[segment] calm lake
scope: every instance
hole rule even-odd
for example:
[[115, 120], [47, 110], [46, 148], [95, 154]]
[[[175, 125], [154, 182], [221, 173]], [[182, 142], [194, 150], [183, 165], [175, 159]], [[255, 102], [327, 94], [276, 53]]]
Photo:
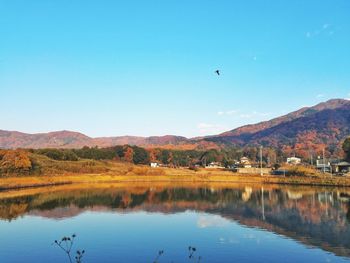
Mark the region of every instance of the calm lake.
[[[264, 186], [197, 186], [133, 185], [128, 187], [120, 185], [109, 185], [79, 186], [70, 185], [58, 187], [0, 192], [0, 262], [69, 262], [66, 255], [56, 246], [52, 244], [54, 240], [75, 233], [77, 237], [73, 246], [77, 249], [86, 249], [83, 262], [153, 262], [159, 250], [165, 250], [158, 262], [197, 262], [200, 255], [203, 262], [350, 262], [350, 189]], [[188, 246], [195, 247], [194, 259], [189, 260]]]

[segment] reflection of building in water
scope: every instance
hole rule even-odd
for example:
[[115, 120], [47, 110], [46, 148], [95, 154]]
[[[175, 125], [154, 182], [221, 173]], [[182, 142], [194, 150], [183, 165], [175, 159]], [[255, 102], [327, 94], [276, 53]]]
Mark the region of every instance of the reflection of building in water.
[[324, 203], [329, 203], [333, 204], [334, 202], [333, 197], [333, 193], [331, 192], [332, 193], [326, 192], [321, 192], [323, 193], [318, 193], [318, 201]]
[[289, 199], [297, 200], [302, 198], [303, 197], [302, 193], [297, 192], [293, 192], [289, 190], [287, 190], [287, 195]]
[[345, 193], [339, 192], [338, 190], [337, 195], [337, 199], [341, 201], [342, 202], [350, 202], [350, 195]]
[[245, 189], [243, 193], [242, 194], [242, 199], [245, 203], [246, 202], [251, 198], [252, 191], [252, 188], [250, 187], [245, 187]]

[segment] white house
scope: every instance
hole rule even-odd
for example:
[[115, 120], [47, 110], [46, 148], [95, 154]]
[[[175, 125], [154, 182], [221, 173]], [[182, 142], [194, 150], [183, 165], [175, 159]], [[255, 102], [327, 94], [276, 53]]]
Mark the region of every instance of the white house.
[[151, 162], [150, 165], [152, 168], [159, 167], [159, 164], [155, 162]]
[[331, 172], [332, 169], [331, 164], [329, 161], [322, 159], [317, 159], [316, 162], [316, 169], [317, 169], [324, 172]]
[[301, 158], [295, 157], [291, 157], [287, 158], [287, 163], [290, 164], [297, 165], [295, 164], [300, 164], [301, 162]]
[[245, 168], [251, 168], [252, 166], [251, 162], [250, 161], [247, 157], [242, 157], [240, 160], [240, 165]]
[[224, 167], [223, 167], [221, 163], [217, 162], [212, 162], [205, 167], [205, 168], [220, 169], [226, 168]]

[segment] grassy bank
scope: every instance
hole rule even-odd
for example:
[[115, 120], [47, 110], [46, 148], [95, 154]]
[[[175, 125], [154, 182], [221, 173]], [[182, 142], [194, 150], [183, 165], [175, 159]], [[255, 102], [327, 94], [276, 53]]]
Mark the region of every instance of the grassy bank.
[[321, 174], [317, 174], [307, 170], [299, 170], [294, 173], [300, 175], [287, 177], [279, 176], [271, 176], [245, 175], [223, 170], [200, 169], [196, 170], [192, 170], [184, 168], [153, 168], [143, 165], [135, 165], [127, 162], [87, 160], [71, 161], [56, 161], [41, 155], [33, 155], [29, 156], [34, 164], [33, 172], [25, 174], [11, 173], [4, 175], [3, 173], [0, 180], [0, 190], [57, 185], [70, 184], [121, 183], [143, 183], [147, 182], [154, 183], [158, 182], [177, 183], [218, 183], [277, 184], [306, 185], [327, 186], [350, 186], [350, 178], [342, 177], [332, 177]]
[[109, 170], [101, 173], [74, 173], [66, 172], [66, 173], [35, 176], [11, 176], [0, 178], [0, 190], [32, 187], [68, 184], [85, 184], [108, 183], [156, 183], [160, 182], [173, 183], [225, 183], [270, 184], [310, 185], [321, 186], [350, 186], [350, 178], [339, 177], [319, 176], [306, 177], [296, 176], [285, 177], [275, 176], [243, 175], [226, 171], [201, 169], [197, 171], [181, 168], [182, 169], [166, 168], [150, 168], [146, 166], [138, 166], [122, 163], [109, 164]]

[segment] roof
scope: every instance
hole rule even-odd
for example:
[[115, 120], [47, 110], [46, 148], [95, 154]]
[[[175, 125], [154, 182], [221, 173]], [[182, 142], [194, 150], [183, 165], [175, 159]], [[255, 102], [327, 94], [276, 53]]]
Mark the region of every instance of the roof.
[[345, 161], [341, 162], [340, 162], [335, 165], [339, 166], [350, 166], [350, 163]]

